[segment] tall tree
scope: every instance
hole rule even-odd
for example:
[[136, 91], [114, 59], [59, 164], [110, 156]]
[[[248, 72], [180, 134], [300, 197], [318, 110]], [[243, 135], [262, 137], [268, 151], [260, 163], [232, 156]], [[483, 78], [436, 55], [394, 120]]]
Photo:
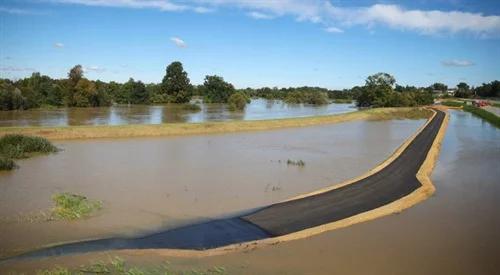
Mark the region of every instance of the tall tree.
[[166, 69], [166, 74], [163, 79], [161, 86], [162, 86], [162, 91], [167, 95], [171, 97], [173, 102], [180, 103], [185, 103], [190, 101], [192, 95], [190, 81], [187, 74], [184, 70], [181, 62], [176, 61], [168, 65]]
[[210, 76], [207, 75], [204, 80], [203, 89], [205, 96], [206, 102], [221, 103], [227, 103], [229, 98], [235, 91], [235, 89], [233, 85], [225, 81], [222, 77], [214, 75]]
[[395, 78], [391, 75], [387, 73], [381, 72], [378, 73], [370, 76], [366, 79], [366, 86], [388, 86], [392, 88], [396, 82]]

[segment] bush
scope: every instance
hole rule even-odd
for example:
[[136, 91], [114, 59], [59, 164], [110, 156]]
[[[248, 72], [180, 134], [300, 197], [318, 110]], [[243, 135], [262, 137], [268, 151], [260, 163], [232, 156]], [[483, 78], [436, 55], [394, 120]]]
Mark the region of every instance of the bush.
[[32, 155], [36, 153], [50, 153], [57, 152], [59, 149], [46, 139], [41, 137], [19, 135], [15, 134], [10, 134], [4, 136], [0, 138], [0, 155], [7, 158], [17, 159], [30, 157]]
[[245, 109], [246, 105], [246, 104], [251, 102], [250, 98], [244, 93], [242, 92], [236, 92], [229, 97], [228, 102], [230, 110], [235, 111], [235, 110], [239, 110], [240, 111]]
[[13, 160], [12, 159], [0, 156], [0, 170], [11, 170], [17, 168], [17, 166]]
[[102, 202], [98, 201], [90, 201], [84, 196], [68, 193], [61, 193], [53, 196], [52, 198], [56, 205], [53, 210], [53, 214], [55, 218], [59, 219], [72, 220], [87, 217], [93, 212], [102, 208]]
[[296, 91], [292, 92], [289, 92], [284, 101], [289, 104], [301, 104], [303, 103], [308, 104], [319, 105], [328, 104], [328, 97], [326, 93], [322, 92], [311, 92]]

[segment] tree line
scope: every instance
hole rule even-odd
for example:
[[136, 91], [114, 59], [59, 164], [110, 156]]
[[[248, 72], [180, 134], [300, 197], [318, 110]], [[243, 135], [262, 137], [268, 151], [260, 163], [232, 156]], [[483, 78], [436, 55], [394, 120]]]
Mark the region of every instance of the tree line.
[[[273, 88], [265, 87], [256, 89], [250, 88], [236, 90], [231, 83], [225, 81], [223, 77], [215, 75], [207, 75], [202, 85], [192, 85], [187, 73], [184, 69], [182, 63], [176, 61], [168, 65], [161, 83], [153, 83], [147, 84], [130, 78], [126, 83], [95, 81], [85, 78], [83, 69], [81, 65], [77, 65], [71, 68], [66, 79], [54, 79], [36, 72], [29, 77], [14, 81], [7, 79], [0, 79], [0, 110], [12, 110], [36, 108], [47, 106], [88, 107], [109, 106], [113, 104], [137, 104], [190, 103], [192, 96], [201, 96], [206, 103], [228, 103], [231, 109], [242, 110], [252, 97], [259, 97], [267, 99], [278, 99], [290, 104], [299, 104], [303, 103], [319, 105], [328, 103], [332, 100], [355, 100], [360, 107], [367, 107], [414, 106], [431, 104], [433, 100], [433, 92], [438, 91], [446, 92], [448, 87], [441, 83], [436, 83], [428, 87], [398, 86], [394, 77], [386, 73], [379, 73], [369, 76], [366, 80], [364, 86], [356, 86], [350, 89], [338, 90], [333, 90], [317, 87]], [[457, 85], [455, 96], [460, 97], [500, 97], [500, 81], [494, 81], [474, 88], [462, 82]]]

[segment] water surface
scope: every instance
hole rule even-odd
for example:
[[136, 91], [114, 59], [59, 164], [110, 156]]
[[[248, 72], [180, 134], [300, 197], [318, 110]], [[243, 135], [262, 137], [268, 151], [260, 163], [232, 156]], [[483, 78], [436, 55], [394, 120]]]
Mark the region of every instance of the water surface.
[[0, 127], [5, 126], [66, 126], [89, 125], [111, 125], [176, 123], [185, 122], [189, 123], [215, 121], [240, 120], [258, 120], [327, 115], [344, 113], [357, 110], [353, 104], [338, 104], [334, 103], [322, 106], [303, 104], [286, 104], [279, 100], [253, 99], [244, 111], [233, 112], [229, 110], [227, 104], [208, 104], [200, 103], [201, 111], [191, 111], [183, 109], [181, 105], [171, 104], [153, 106], [145, 105], [120, 105], [108, 107], [86, 108], [78, 108], [38, 109], [19, 111], [0, 111]]

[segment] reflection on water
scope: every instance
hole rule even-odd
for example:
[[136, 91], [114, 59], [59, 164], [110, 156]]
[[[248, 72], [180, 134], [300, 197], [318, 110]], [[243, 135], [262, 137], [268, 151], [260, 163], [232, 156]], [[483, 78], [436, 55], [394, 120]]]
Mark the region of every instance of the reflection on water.
[[256, 120], [325, 115], [344, 113], [356, 110], [353, 104], [332, 104], [320, 106], [302, 104], [296, 105], [286, 104], [279, 100], [254, 99], [243, 112], [231, 112], [226, 104], [201, 104], [201, 111], [197, 112], [185, 110], [181, 106], [173, 104], [160, 105], [156, 106], [140, 105], [127, 106], [123, 105], [108, 107], [86, 108], [62, 108], [47, 110], [5, 111], [0, 112], [0, 126], [47, 126], [102, 125], [147, 124], [175, 123], [184, 122], [190, 123], [212, 121], [241, 120]]

